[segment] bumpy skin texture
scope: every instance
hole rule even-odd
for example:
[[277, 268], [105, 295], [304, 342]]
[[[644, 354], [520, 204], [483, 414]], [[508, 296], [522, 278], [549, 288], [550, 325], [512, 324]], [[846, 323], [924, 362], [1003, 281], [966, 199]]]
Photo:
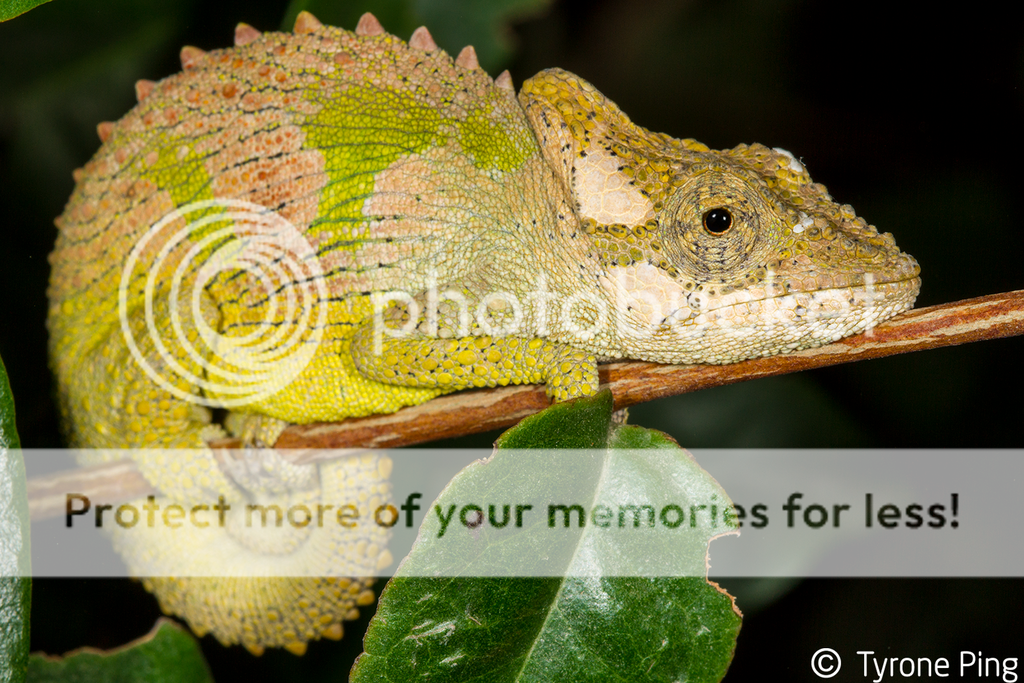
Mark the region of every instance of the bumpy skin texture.
[[[252, 440], [271, 442], [282, 425], [391, 412], [461, 388], [544, 382], [556, 401], [595, 392], [598, 359], [623, 357], [669, 363], [725, 363], [819, 345], [859, 332], [911, 306], [919, 288], [918, 267], [892, 240], [834, 201], [790, 153], [755, 145], [720, 151], [639, 128], [587, 82], [562, 70], [546, 70], [526, 82], [517, 97], [506, 73], [494, 81], [478, 67], [471, 47], [453, 60], [420, 28], [406, 44], [365, 16], [355, 33], [324, 26], [303, 12], [293, 34], [261, 33], [240, 24], [234, 48], [204, 53], [191, 47], [182, 50], [183, 72], [160, 81], [138, 83], [139, 104], [116, 124], [100, 124], [103, 147], [76, 177], [77, 186], [60, 220], [50, 291], [51, 353], [72, 442], [82, 447], [202, 447], [225, 432], [208, 410], [182, 396], [202, 396], [213, 406], [224, 393], [194, 380], [223, 362], [213, 348], [196, 357], [172, 341], [168, 351], [193, 377], [170, 371], [153, 337], [197, 339], [205, 321], [227, 339], [300, 326], [268, 295], [298, 286], [284, 274], [261, 278], [242, 269], [203, 280], [204, 250], [171, 249], [165, 269], [185, 264], [183, 294], [161, 284], [147, 294], [143, 276], [128, 277], [120, 316], [118, 290], [125, 262], [146, 231], [176, 208], [204, 200], [245, 200], [288, 220], [310, 244], [319, 268], [315, 354], [299, 368], [279, 365], [293, 380], [280, 390], [234, 407], [227, 422]], [[302, 650], [307, 639], [340, 636], [340, 622], [369, 600], [365, 580], [284, 579], [276, 581], [152, 579], [162, 606], [226, 642]], [[165, 495], [180, 501], [244, 500], [387, 500], [386, 462], [339, 461], [312, 471], [262, 460], [263, 478], [218, 463], [208, 449], [138, 458], [141, 470]], [[322, 562], [323, 574], [336, 576], [354, 554], [372, 565], [388, 562], [379, 534], [344, 542], [315, 531], [277, 540], [296, 563]], [[154, 573], [167, 555], [187, 556], [201, 541], [174, 537], [148, 547], [125, 536], [118, 543], [136, 574]], [[241, 532], [223, 543], [254, 563], [271, 550]], [[372, 293], [396, 290], [409, 294], [384, 306]], [[144, 357], [167, 381], [156, 383], [135, 359]], [[139, 273], [155, 267], [152, 248], [139, 256]], [[138, 348], [127, 345], [122, 318]]]

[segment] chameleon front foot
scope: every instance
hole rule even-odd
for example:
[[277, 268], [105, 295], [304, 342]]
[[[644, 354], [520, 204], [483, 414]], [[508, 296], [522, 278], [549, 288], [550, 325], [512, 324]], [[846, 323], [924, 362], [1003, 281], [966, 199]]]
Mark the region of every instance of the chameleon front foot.
[[419, 336], [403, 339], [385, 339], [375, 346], [372, 325], [366, 324], [355, 335], [351, 348], [356, 367], [365, 377], [383, 383], [401, 386], [439, 388], [446, 392], [470, 388], [505, 386], [511, 384], [545, 384], [548, 396], [556, 402], [595, 394], [598, 384], [596, 357], [585, 351], [540, 338], [527, 339], [512, 337], [496, 338], [485, 336], [450, 339], [435, 339]]
[[230, 411], [225, 421], [225, 426], [231, 434], [239, 438], [244, 448], [252, 447], [259, 448], [272, 448], [277, 439], [290, 423], [284, 420], [257, 413], [249, 413]]

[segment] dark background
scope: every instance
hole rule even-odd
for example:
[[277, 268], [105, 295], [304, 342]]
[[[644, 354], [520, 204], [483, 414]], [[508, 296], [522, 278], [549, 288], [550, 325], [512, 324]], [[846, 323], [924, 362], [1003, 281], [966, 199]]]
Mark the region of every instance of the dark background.
[[[555, 2], [513, 23], [506, 54], [480, 54], [492, 74], [508, 66], [517, 85], [540, 69], [557, 65], [590, 80], [640, 125], [721, 148], [754, 141], [791, 150], [808, 166], [813, 177], [918, 259], [923, 269], [920, 307], [1024, 287], [1021, 191], [1023, 185], [1024, 11], [1007, 4], [894, 10], [889, 2], [734, 1]], [[160, 78], [178, 70], [177, 51], [185, 43], [208, 49], [228, 46], [238, 20], [268, 31], [278, 28], [287, 8], [284, 2], [137, 0], [57, 0], [0, 27], [0, 349], [15, 394], [19, 432], [25, 448], [62, 445], [46, 357], [45, 291], [55, 218], [72, 190], [71, 173], [97, 150], [96, 122], [117, 119], [134, 104], [134, 80]], [[1018, 338], [895, 357], [699, 392], [631, 408], [631, 423], [666, 430], [687, 447], [1020, 448], [1024, 341]], [[810, 654], [826, 645], [849, 657], [836, 681], [860, 679], [858, 648], [901, 656], [955, 657], [961, 648], [1001, 657], [1024, 656], [1018, 613], [1024, 592], [1021, 580], [878, 580], [731, 583], [747, 615], [729, 680], [753, 680], [775, 672], [791, 680], [810, 680]], [[57, 653], [83, 645], [112, 647], [147, 632], [158, 612], [152, 598], [130, 581], [36, 581], [33, 612], [33, 649]], [[347, 625], [343, 643], [315, 643], [301, 660], [277, 651], [257, 660], [237, 648], [224, 650], [208, 637], [202, 641], [216, 677], [278, 680], [344, 678], [366, 620]], [[430, 26], [441, 46], [456, 54], [475, 27], [458, 19], [472, 0], [437, 6], [417, 0], [421, 16], [438, 17]], [[416, 22], [393, 1], [378, 11], [386, 28], [406, 39]], [[370, 3], [349, 2], [316, 13], [349, 29]], [[494, 434], [458, 440], [458, 446], [489, 444]]]

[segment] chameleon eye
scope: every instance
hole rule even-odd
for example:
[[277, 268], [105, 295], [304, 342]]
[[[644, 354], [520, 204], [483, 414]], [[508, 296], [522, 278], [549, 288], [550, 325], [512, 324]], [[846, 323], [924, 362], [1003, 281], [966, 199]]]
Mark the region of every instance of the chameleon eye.
[[732, 215], [726, 208], [716, 208], [708, 211], [703, 215], [703, 227], [710, 233], [714, 235], [720, 235], [729, 230], [732, 225]]

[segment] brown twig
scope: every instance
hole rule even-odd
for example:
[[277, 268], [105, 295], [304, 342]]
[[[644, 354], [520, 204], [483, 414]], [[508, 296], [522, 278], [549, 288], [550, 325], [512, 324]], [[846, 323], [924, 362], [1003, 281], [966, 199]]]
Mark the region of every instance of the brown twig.
[[[613, 391], [616, 409], [672, 395], [758, 378], [904, 353], [1024, 334], [1024, 289], [910, 311], [869, 331], [823, 347], [721, 366], [673, 366], [631, 361], [609, 363], [600, 367], [600, 383]], [[307, 449], [378, 448], [397, 447], [510, 426], [524, 417], [544, 409], [549, 403], [542, 386], [522, 386], [460, 392], [390, 414], [345, 420], [341, 422], [289, 426], [275, 443], [278, 449], [304, 449], [290, 454], [294, 462], [309, 462], [338, 455], [314, 452]], [[82, 493], [94, 501], [121, 502], [156, 492], [129, 461], [113, 464], [64, 472], [31, 480], [28, 485], [30, 513], [34, 520], [59, 515], [65, 511], [65, 493]], [[218, 449], [238, 447], [237, 440], [227, 439], [211, 444]]]

